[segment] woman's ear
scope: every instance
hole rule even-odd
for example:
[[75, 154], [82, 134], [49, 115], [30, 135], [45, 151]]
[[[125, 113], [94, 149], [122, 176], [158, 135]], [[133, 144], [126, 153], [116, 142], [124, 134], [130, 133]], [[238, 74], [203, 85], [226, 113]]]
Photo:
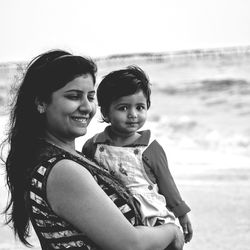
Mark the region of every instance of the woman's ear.
[[46, 111], [46, 107], [47, 107], [46, 103], [39, 101], [39, 100], [36, 96], [35, 100], [35, 104], [37, 108], [37, 111], [41, 114], [42, 114]]

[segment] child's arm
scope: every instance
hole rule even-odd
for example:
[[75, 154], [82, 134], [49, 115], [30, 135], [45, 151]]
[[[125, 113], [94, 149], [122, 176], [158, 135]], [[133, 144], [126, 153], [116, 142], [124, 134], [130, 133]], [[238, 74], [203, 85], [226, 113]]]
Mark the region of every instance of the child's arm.
[[193, 234], [191, 223], [189, 218], [187, 215], [188, 212], [191, 211], [187, 204], [183, 201], [176, 185], [169, 169], [166, 155], [161, 145], [160, 145], [155, 139], [143, 153], [143, 161], [150, 169], [154, 175], [151, 179], [155, 178], [155, 181], [158, 185], [160, 193], [164, 196], [166, 200], [167, 206], [178, 218], [181, 225], [186, 238], [186, 242], [190, 241], [192, 237], [192, 232]]
[[82, 148], [82, 153], [88, 158], [93, 160], [94, 159], [94, 155], [96, 150], [96, 144], [94, 144], [94, 137], [93, 137], [89, 139], [85, 142], [85, 143]]
[[174, 213], [176, 217], [182, 216], [191, 210], [182, 199], [172, 176], [169, 169], [166, 155], [161, 145], [160, 145], [155, 139], [143, 153], [143, 161], [150, 169], [153, 173], [156, 179], [155, 182], [157, 182], [159, 189], [161, 194], [165, 196], [167, 203], [168, 208]]

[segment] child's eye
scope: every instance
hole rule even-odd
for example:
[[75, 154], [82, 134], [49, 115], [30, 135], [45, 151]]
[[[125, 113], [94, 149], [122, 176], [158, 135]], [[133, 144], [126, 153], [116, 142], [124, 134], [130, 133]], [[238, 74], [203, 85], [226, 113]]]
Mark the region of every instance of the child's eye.
[[121, 111], [126, 111], [128, 109], [127, 106], [122, 106], [117, 109]]
[[138, 106], [137, 109], [138, 110], [140, 111], [145, 109], [145, 106], [141, 105], [142, 106]]

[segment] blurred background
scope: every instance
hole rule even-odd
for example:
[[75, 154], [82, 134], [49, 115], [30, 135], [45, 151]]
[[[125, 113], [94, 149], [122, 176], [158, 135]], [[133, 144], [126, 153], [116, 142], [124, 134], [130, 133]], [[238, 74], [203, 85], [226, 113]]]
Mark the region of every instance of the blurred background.
[[[246, 250], [250, 249], [250, 220], [248, 214], [250, 207], [250, 53], [250, 17], [248, 13], [250, 2], [246, 0], [211, 1], [185, 0], [168, 1], [112, 0], [73, 1], [59, 0], [50, 1], [30, 0], [1, 0], [0, 5], [0, 21], [1, 29], [0, 52], [0, 140], [4, 139], [6, 129], [8, 129], [8, 111], [13, 85], [18, 85], [27, 62], [40, 53], [53, 48], [66, 49], [73, 53], [91, 56], [98, 65], [97, 84], [107, 72], [135, 64], [139, 66], [148, 74], [152, 84], [152, 103], [145, 128], [150, 128], [165, 149], [171, 170], [184, 200], [188, 203], [192, 210], [190, 214], [194, 230], [193, 239], [184, 249], [196, 250], [227, 249]], [[0, 216], [0, 249], [26, 249], [13, 236], [11, 229], [4, 225], [4, 216]], [[77, 140], [77, 148], [80, 149], [85, 140], [103, 128], [98, 112], [89, 127], [87, 135]], [[4, 169], [0, 167], [0, 210], [4, 208], [8, 196], [5, 185]], [[31, 242], [39, 249], [36, 237], [32, 232]]]

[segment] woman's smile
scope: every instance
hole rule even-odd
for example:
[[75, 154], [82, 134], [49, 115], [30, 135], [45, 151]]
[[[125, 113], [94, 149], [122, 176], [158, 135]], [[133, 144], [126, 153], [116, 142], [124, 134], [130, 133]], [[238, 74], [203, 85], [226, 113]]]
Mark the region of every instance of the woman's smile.
[[87, 126], [89, 122], [89, 117], [74, 116], [72, 116], [73, 121], [77, 123], [78, 124], [82, 125], [83, 126]]
[[83, 135], [87, 133], [87, 127], [94, 115], [96, 111], [95, 96], [94, 84], [92, 76], [89, 74], [85, 74], [87, 75], [80, 76], [76, 78], [67, 84], [62, 88], [56, 91], [52, 95], [52, 99], [50, 103], [46, 105], [46, 109], [45, 116], [46, 114], [47, 125], [46, 125], [48, 133], [53, 134], [58, 137], [65, 141], [71, 140]]

